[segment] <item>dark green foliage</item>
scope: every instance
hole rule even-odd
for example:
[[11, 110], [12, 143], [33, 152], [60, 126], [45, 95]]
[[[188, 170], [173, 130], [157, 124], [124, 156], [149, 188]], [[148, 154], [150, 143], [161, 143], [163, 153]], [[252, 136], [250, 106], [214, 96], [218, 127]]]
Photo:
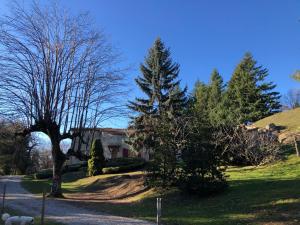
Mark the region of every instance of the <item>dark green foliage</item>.
[[116, 158], [107, 160], [106, 165], [106, 167], [113, 167], [120, 166], [124, 166], [132, 164], [141, 163], [145, 163], [145, 160], [141, 158], [133, 158], [127, 157], [123, 157], [121, 158]]
[[177, 160], [176, 160], [178, 148], [174, 141], [174, 132], [172, 132], [172, 122], [177, 120], [184, 112], [187, 106], [186, 89], [180, 90], [180, 81], [178, 80], [179, 66], [177, 63], [173, 63], [170, 54], [170, 50], [166, 48], [161, 40], [157, 39], [154, 44], [145, 60], [145, 63], [141, 65], [142, 76], [140, 76], [136, 79], [136, 83], [146, 96], [145, 98], [136, 98], [135, 102], [130, 102], [129, 106], [136, 114], [132, 121], [131, 128], [136, 131], [130, 137], [130, 143], [136, 150], [145, 149], [150, 150], [153, 158], [148, 171], [151, 182], [161, 185], [168, 186], [173, 184], [174, 176]]
[[279, 93], [274, 91], [276, 85], [271, 82], [266, 82], [265, 80], [268, 75], [268, 70], [261, 66], [257, 66], [257, 62], [255, 61], [250, 53], [246, 53], [243, 59], [236, 68], [229, 82], [224, 101], [227, 110], [225, 113], [227, 116], [227, 123], [234, 124], [241, 124], [249, 121], [253, 122], [273, 114], [279, 111], [280, 107], [279, 101], [280, 97]]
[[102, 174], [102, 170], [105, 166], [105, 160], [103, 148], [102, 144], [100, 139], [96, 139], [98, 140], [94, 140], [90, 151], [90, 158], [88, 161], [88, 172], [89, 176], [94, 176]]
[[144, 160], [140, 160], [129, 164], [117, 166], [111, 167], [107, 167], [103, 168], [103, 174], [107, 174], [120, 173], [130, 172], [142, 169], [145, 167], [145, 162]]
[[34, 174], [35, 179], [48, 179], [52, 178], [53, 174], [53, 169], [44, 169]]
[[185, 92], [186, 92], [186, 88], [182, 91], [179, 86], [180, 81], [178, 79], [179, 70], [179, 66], [177, 63], [173, 63], [170, 54], [170, 50], [166, 48], [159, 37], [155, 42], [152, 48], [150, 48], [148, 55], [145, 60], [145, 64], [141, 64], [140, 68], [142, 75], [135, 79], [136, 83], [142, 91], [147, 97], [145, 98], [136, 98], [134, 102], [130, 102], [129, 107], [136, 112], [143, 115], [159, 115], [163, 112], [170, 112], [176, 113], [182, 110], [182, 106], [186, 103]]
[[199, 120], [201, 120], [203, 123], [208, 122], [209, 114], [208, 102], [209, 96], [209, 87], [205, 84], [203, 82], [197, 81], [195, 85], [194, 94], [194, 99], [195, 99], [194, 103], [193, 110], [197, 116]]
[[[145, 65], [141, 66], [142, 76], [136, 79], [137, 84], [147, 97], [146, 99], [138, 98], [135, 102], [131, 102], [130, 108], [138, 114], [133, 119], [131, 128], [135, 130], [134, 134], [130, 137], [131, 144], [137, 149], [146, 149], [150, 151], [152, 157], [147, 169], [148, 174], [147, 179], [147, 185], [166, 188], [179, 185], [185, 191], [195, 194], [192, 190], [199, 192], [214, 193], [221, 190], [226, 183], [221, 170], [219, 170], [220, 161], [218, 153], [206, 137], [206, 129], [210, 124], [209, 109], [215, 107], [216, 101], [220, 105], [223, 89], [222, 79], [216, 71], [213, 72], [211, 86], [212, 96], [209, 95], [210, 88], [204, 84], [199, 82], [195, 89], [195, 99], [186, 100], [186, 88], [182, 91], [179, 87], [179, 81], [177, 80], [179, 69], [178, 64], [172, 63], [169, 50], [165, 48], [159, 38], [154, 44], [153, 48], [149, 49], [149, 54], [145, 61]], [[217, 119], [218, 112], [214, 111], [215, 115], [211, 117], [213, 121]]]
[[179, 66], [177, 63], [173, 63], [170, 54], [170, 50], [165, 47], [163, 42], [158, 38], [155, 42], [152, 48], [150, 48], [149, 52], [144, 64], [142, 64], [140, 69], [142, 74], [135, 80], [138, 86], [145, 95], [145, 98], [136, 98], [134, 102], [130, 102], [129, 108], [135, 112], [136, 116], [132, 118], [131, 128], [136, 131], [130, 136], [130, 143], [137, 151], [144, 147], [148, 148], [152, 148], [152, 140], [151, 133], [154, 127], [152, 118], [158, 118], [163, 114], [167, 114], [171, 117], [175, 117], [181, 114], [187, 102], [185, 95], [187, 89], [181, 90], [179, 85], [180, 81], [178, 80]]
[[5, 174], [26, 174], [30, 170], [34, 163], [32, 159], [32, 152], [35, 143], [33, 138], [29, 135], [25, 137], [21, 136], [16, 136], [15, 133], [21, 131], [25, 128], [22, 124], [16, 123], [0, 120], [0, 171]]
[[177, 182], [178, 176], [177, 172], [180, 166], [179, 163], [179, 159], [181, 152], [184, 147], [185, 140], [184, 135], [185, 129], [184, 124], [183, 117], [175, 118], [170, 118], [166, 115], [162, 115], [159, 121], [152, 121], [157, 123], [156, 127], [152, 134], [153, 139], [152, 158], [147, 169], [148, 173], [148, 178], [147, 183], [151, 186], [167, 188], [166, 187], [174, 186]]
[[209, 86], [209, 91], [207, 103], [208, 107], [208, 112], [209, 110], [208, 117], [209, 121], [212, 126], [218, 126], [224, 123], [224, 109], [223, 100], [224, 88], [223, 79], [219, 73], [216, 69], [214, 69], [211, 75]]
[[203, 124], [203, 121], [198, 119], [198, 117], [192, 117], [189, 122], [189, 126], [187, 132], [187, 140], [181, 156], [182, 157], [180, 175], [178, 181], [178, 185], [181, 190], [188, 193], [200, 196], [204, 196], [217, 193], [223, 191], [227, 186], [227, 185], [224, 173], [225, 172], [224, 161], [222, 154], [222, 149], [215, 145], [214, 134], [218, 129], [209, 125]]
[[[52, 168], [50, 169], [45, 169], [41, 170], [33, 175], [36, 177], [34, 178], [39, 179], [49, 179], [53, 177], [53, 170]], [[80, 170], [86, 166], [84, 163], [77, 163], [79, 164], [68, 165], [64, 166], [62, 173], [64, 174], [67, 173], [72, 172], [76, 172]]]
[[194, 105], [193, 110], [199, 120], [200, 120], [204, 123], [210, 124], [212, 126], [218, 126], [224, 123], [224, 119], [225, 115], [224, 116], [223, 102], [224, 86], [222, 78], [216, 69], [214, 69], [211, 75], [210, 82], [208, 85], [198, 81], [196, 82], [194, 92]]

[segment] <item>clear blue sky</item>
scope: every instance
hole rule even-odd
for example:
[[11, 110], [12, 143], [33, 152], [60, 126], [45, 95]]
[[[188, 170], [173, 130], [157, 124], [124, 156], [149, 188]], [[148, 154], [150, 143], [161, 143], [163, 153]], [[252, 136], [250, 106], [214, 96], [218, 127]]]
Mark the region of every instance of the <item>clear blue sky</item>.
[[[300, 0], [217, 0], [130, 0], [66, 0], [61, 3], [72, 12], [89, 11], [100, 29], [104, 29], [114, 45], [123, 53], [124, 65], [130, 65], [132, 69], [128, 73], [128, 78], [133, 88], [132, 97], [141, 94], [134, 84], [133, 80], [139, 73], [139, 66], [156, 37], [160, 36], [166, 44], [171, 48], [173, 59], [181, 65], [180, 79], [183, 85], [188, 85], [190, 91], [197, 79], [207, 82], [213, 68], [217, 68], [227, 82], [235, 66], [246, 51], [251, 51], [258, 62], [269, 69], [270, 74], [269, 79], [275, 82], [278, 86], [277, 90], [283, 94], [290, 88], [300, 88], [300, 83], [296, 83], [289, 77], [300, 65]], [[5, 5], [9, 0], [0, 0], [0, 14], [6, 13]], [[126, 126], [125, 121], [117, 121], [106, 126]]]

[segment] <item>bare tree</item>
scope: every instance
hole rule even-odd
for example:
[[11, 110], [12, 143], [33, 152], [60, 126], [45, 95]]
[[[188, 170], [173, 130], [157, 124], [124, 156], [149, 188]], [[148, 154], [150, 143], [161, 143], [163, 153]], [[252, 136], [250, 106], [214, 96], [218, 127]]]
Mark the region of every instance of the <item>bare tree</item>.
[[258, 131], [258, 129], [248, 130], [242, 125], [237, 127], [224, 127], [214, 134], [214, 140], [216, 145], [221, 147], [223, 156], [229, 164], [252, 165], [256, 165], [266, 164], [274, 161], [280, 158], [280, 144], [277, 137], [269, 131]]
[[300, 106], [300, 90], [298, 89], [290, 89], [283, 97], [283, 101], [285, 105], [289, 107], [291, 109], [292, 109], [296, 108]]
[[28, 125], [21, 135], [26, 135], [32, 132], [42, 132], [49, 136], [52, 144], [53, 170], [53, 186], [50, 195], [56, 197], [62, 196], [61, 183], [62, 169], [65, 161], [72, 155], [82, 159], [87, 157], [78, 150], [70, 148], [65, 154], [60, 147], [60, 142], [67, 138], [79, 138], [84, 143], [82, 132], [85, 127], [94, 128], [102, 121], [116, 115], [120, 110], [120, 95], [124, 93], [122, 89], [123, 77], [120, 69], [115, 69], [118, 57], [102, 32], [95, 30], [87, 14], [81, 14], [77, 16], [72, 16], [55, 3], [43, 7], [34, 1], [28, 8], [15, 2], [11, 6], [11, 13], [2, 18], [0, 24], [0, 71], [1, 75], [0, 86], [0, 115], [23, 121]]

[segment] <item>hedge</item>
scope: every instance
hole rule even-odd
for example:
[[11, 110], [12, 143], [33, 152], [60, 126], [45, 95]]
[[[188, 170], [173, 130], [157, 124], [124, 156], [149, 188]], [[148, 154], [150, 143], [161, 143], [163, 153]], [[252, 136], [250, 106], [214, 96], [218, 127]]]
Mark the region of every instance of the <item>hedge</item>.
[[[53, 174], [53, 169], [45, 169], [43, 170], [42, 170], [34, 174], [34, 177], [37, 179], [47, 179], [52, 178]], [[79, 169], [85, 165], [85, 164], [80, 163], [78, 164], [70, 165], [66, 165], [63, 170], [63, 173], [71, 172], [75, 172], [81, 170]]]
[[[139, 158], [115, 158], [117, 159], [112, 159], [107, 161], [107, 165], [108, 167], [103, 168], [103, 174], [110, 174], [117, 173], [130, 172], [136, 170], [141, 169], [145, 166], [145, 162], [143, 159]], [[66, 165], [63, 170], [63, 173], [74, 172], [81, 170], [85, 171], [86, 169], [86, 163], [85, 162], [72, 165]], [[35, 179], [48, 179], [52, 178], [53, 174], [53, 170], [51, 169], [44, 169], [34, 174]]]
[[145, 162], [144, 159], [140, 158], [127, 158], [123, 157], [125, 158], [119, 158], [111, 159], [107, 160], [106, 165], [106, 167], [115, 167], [124, 166], [132, 164], [143, 163]]
[[35, 179], [48, 179], [52, 177], [53, 175], [53, 170], [51, 169], [45, 169], [43, 170], [42, 170], [34, 174]]
[[125, 172], [130, 172], [138, 169], [142, 169], [145, 165], [145, 162], [143, 161], [139, 162], [137, 162], [132, 164], [121, 166], [109, 167], [103, 168], [103, 174], [109, 174]]

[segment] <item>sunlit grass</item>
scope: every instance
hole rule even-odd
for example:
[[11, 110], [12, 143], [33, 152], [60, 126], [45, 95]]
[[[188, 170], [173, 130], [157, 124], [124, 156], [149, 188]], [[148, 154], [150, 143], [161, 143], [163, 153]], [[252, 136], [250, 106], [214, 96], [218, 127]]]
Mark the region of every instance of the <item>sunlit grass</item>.
[[[109, 203], [81, 202], [80, 205], [96, 210], [103, 211], [118, 215], [132, 217], [149, 220], [155, 220], [156, 210], [156, 197], [163, 197], [163, 218], [164, 224], [191, 225], [205, 225], [268, 224], [274, 223], [285, 224], [299, 224], [300, 218], [300, 178], [300, 158], [293, 156], [289, 156], [286, 160], [265, 166], [257, 167], [232, 167], [228, 169], [227, 174], [229, 176], [228, 181], [230, 186], [228, 190], [221, 194], [205, 198], [199, 198], [182, 195], [176, 190], [168, 190], [162, 195], [153, 191], [149, 194], [137, 196], [133, 203], [121, 203], [123, 204]], [[115, 174], [113, 175], [105, 175], [89, 178], [84, 178], [74, 181], [64, 183], [63, 186], [65, 192], [84, 191], [84, 186], [91, 185], [98, 179], [103, 179], [109, 176], [121, 176]], [[40, 181], [24, 180], [23, 185], [34, 192], [43, 185], [48, 184], [48, 181]]]
[[290, 131], [294, 131], [292, 132], [299, 131], [300, 133], [300, 108], [297, 108], [292, 110], [286, 111], [279, 113], [273, 115], [265, 118], [254, 123], [255, 126], [264, 128], [267, 125], [271, 123], [273, 123], [276, 125], [284, 127], [284, 129]]

